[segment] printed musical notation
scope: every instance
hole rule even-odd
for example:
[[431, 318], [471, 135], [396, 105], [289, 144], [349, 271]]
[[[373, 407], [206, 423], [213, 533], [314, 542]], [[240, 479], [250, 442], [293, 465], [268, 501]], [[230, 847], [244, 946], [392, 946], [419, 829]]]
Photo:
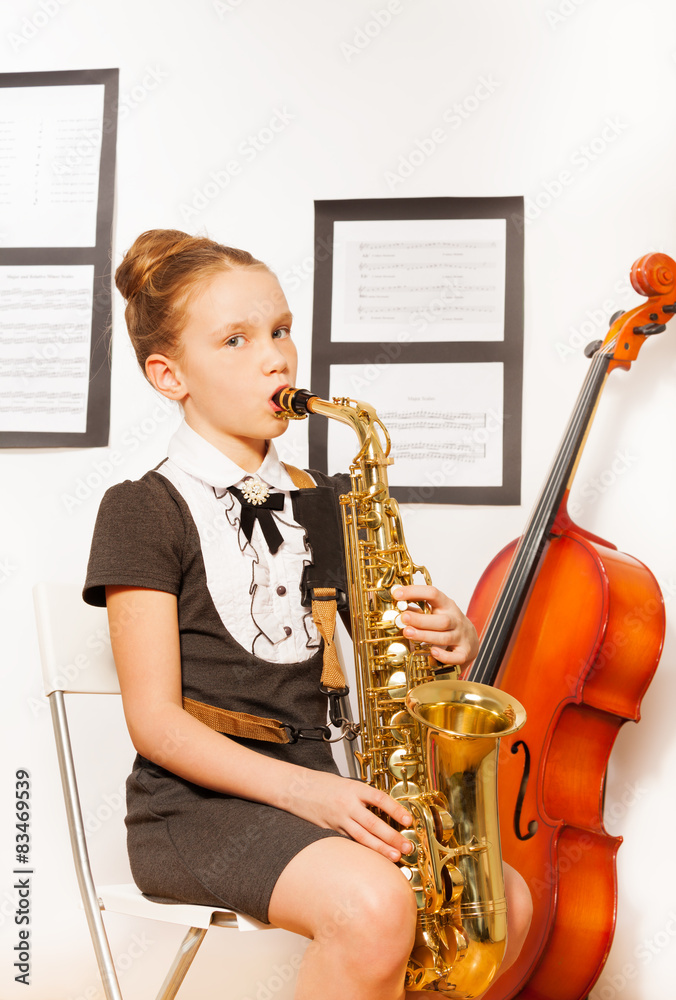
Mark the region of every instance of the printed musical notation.
[[103, 129], [104, 84], [90, 84], [81, 86], [9, 87], [0, 90], [0, 247], [95, 247], [101, 149]]
[[92, 312], [94, 265], [0, 266], [0, 324], [3, 332], [0, 341], [0, 432], [33, 432], [43, 430], [47, 424], [54, 433], [82, 433], [86, 428]]
[[418, 460], [423, 459], [427, 461], [436, 459], [449, 460], [456, 462], [474, 462], [485, 457], [485, 446], [479, 445], [465, 445], [449, 442], [431, 447], [427, 442], [413, 442], [406, 445], [394, 445], [391, 453], [395, 462], [410, 459]]
[[472, 429], [485, 426], [485, 415], [481, 413], [442, 412], [430, 409], [426, 410], [408, 410], [404, 415], [399, 411], [385, 411], [378, 414], [388, 428], [398, 429], [403, 428], [421, 427], [427, 429], [434, 427], [443, 430]]
[[504, 335], [504, 315], [506, 224], [504, 219], [410, 219], [335, 222], [335, 234], [332, 316], [332, 340], [372, 342], [395, 340], [406, 342], [501, 340]]
[[[330, 365], [330, 395], [362, 399], [375, 406], [378, 416], [390, 435], [394, 463], [390, 471], [390, 485], [395, 486], [502, 486], [504, 367], [498, 362], [465, 363], [374, 365]], [[329, 472], [348, 468], [354, 454], [354, 439], [349, 430], [331, 421], [329, 425]]]
[[[453, 252], [463, 252], [467, 249], [482, 249], [495, 246], [494, 241], [472, 242], [468, 240], [456, 241], [445, 240], [429, 241], [391, 241], [385, 245], [391, 250], [403, 249], [408, 250], [422, 246], [437, 250], [442, 250], [445, 254]], [[364, 252], [383, 249], [383, 241], [373, 241], [359, 243], [360, 250]]]

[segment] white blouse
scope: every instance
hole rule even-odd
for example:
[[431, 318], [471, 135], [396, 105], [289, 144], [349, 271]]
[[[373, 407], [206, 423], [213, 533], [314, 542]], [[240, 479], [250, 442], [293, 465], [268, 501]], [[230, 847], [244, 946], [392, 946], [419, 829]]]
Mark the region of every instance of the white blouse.
[[[293, 519], [290, 492], [296, 488], [270, 441], [265, 459], [255, 474], [245, 472], [183, 421], [170, 441], [167, 460], [156, 470], [173, 484], [186, 501], [198, 530], [210, 594], [225, 628], [238, 643], [254, 654], [272, 662], [289, 663], [308, 659], [321, 643], [309, 608], [302, 607], [300, 587], [304, 566], [312, 561], [304, 528]], [[270, 552], [257, 519], [254, 524], [251, 541], [247, 540], [240, 523], [241, 503], [228, 490], [231, 485], [241, 489], [248, 478], [265, 482], [272, 492], [282, 492], [285, 498], [283, 510], [271, 512], [284, 541], [275, 554]]]

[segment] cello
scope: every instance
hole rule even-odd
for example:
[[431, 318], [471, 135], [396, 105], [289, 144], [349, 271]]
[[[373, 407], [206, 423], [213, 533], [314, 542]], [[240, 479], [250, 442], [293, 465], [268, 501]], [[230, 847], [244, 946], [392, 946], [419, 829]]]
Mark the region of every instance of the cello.
[[631, 285], [648, 301], [626, 313], [615, 314], [606, 337], [585, 349], [592, 361], [558, 451], [522, 537], [499, 552], [478, 582], [467, 611], [480, 636], [479, 653], [464, 677], [503, 688], [523, 703], [529, 717], [524, 730], [502, 740], [499, 761], [500, 826], [503, 858], [526, 878], [533, 901], [533, 918], [526, 942], [516, 961], [485, 994], [487, 1000], [580, 1000], [588, 995], [604, 966], [614, 934], [617, 896], [616, 855], [623, 838], [610, 836], [603, 826], [604, 785], [608, 760], [619, 729], [629, 718], [638, 722], [640, 703], [659, 662], [665, 633], [664, 603], [656, 578], [640, 561], [618, 551], [615, 545], [574, 524], [566, 508], [570, 489], [607, 377], [616, 367], [628, 371], [646, 339], [663, 331], [675, 310], [676, 263], [664, 253], [650, 253], [636, 261], [631, 270]]

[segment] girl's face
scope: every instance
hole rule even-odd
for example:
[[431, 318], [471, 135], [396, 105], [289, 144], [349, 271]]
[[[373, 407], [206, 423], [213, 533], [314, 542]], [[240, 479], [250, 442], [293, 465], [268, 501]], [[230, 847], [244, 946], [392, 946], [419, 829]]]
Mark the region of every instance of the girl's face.
[[177, 385], [172, 397], [182, 402], [187, 423], [246, 471], [255, 471], [264, 458], [268, 439], [279, 436], [286, 430], [287, 422], [277, 419], [271, 397], [281, 388], [295, 383], [297, 355], [291, 336], [292, 316], [277, 278], [264, 268], [239, 268], [218, 274], [209, 279], [187, 305], [187, 320], [180, 338], [180, 361], [164, 360]]

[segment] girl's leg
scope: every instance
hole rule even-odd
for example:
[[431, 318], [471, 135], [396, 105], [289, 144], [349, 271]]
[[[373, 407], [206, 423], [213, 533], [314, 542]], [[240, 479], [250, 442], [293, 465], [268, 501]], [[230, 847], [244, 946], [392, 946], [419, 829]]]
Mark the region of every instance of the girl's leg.
[[[312, 939], [299, 970], [295, 1000], [343, 1000], [347, 994], [353, 1000], [398, 1000], [420, 998], [420, 993], [403, 992], [403, 978], [414, 937], [416, 910], [410, 887], [395, 864], [368, 849], [344, 838], [330, 838], [316, 842], [298, 854], [282, 872], [271, 897], [269, 915], [270, 923]], [[508, 942], [501, 970], [505, 970], [516, 960], [529, 929], [532, 912], [531, 896], [525, 881], [513, 868], [505, 864], [505, 889], [508, 902]]]
[[394, 864], [371, 850], [345, 838], [328, 838], [313, 843], [302, 851], [287, 865], [277, 882], [269, 905], [269, 920], [274, 925], [311, 938], [298, 975], [295, 1000], [397, 1000], [403, 1000], [405, 967], [413, 944], [416, 911], [413, 894], [405, 878]]
[[504, 868], [505, 893], [507, 901], [507, 914], [508, 932], [507, 945], [501, 969], [503, 971], [513, 964], [521, 950], [530, 926], [533, 910], [532, 898], [527, 884], [521, 875], [513, 868], [505, 863]]

